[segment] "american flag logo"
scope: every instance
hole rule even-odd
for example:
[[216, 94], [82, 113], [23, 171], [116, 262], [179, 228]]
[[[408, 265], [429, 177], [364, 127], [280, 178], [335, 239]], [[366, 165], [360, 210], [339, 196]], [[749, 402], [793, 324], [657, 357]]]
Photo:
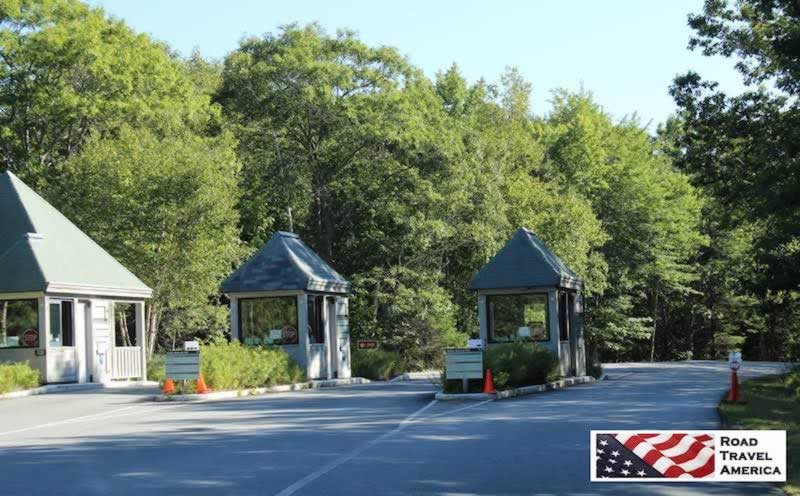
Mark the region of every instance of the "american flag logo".
[[714, 438], [707, 434], [691, 435], [687, 433], [639, 433], [628, 432], [624, 433], [597, 433], [595, 440], [595, 479], [626, 479], [631, 480], [648, 478], [687, 479], [712, 478], [715, 470], [715, 455]]

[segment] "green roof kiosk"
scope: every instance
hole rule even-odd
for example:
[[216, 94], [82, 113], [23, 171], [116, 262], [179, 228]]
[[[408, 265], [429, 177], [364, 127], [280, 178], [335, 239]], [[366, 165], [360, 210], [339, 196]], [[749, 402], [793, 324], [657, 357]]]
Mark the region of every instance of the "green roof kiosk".
[[146, 379], [146, 362], [144, 324], [144, 302], [152, 296], [152, 290], [11, 172], [0, 173], [0, 362], [26, 362], [39, 371], [43, 383], [93, 382], [104, 383], [115, 380]]
[[310, 379], [351, 378], [351, 366], [348, 312], [348, 298], [351, 288], [350, 283], [293, 233], [280, 231], [274, 233], [270, 240], [223, 283], [221, 289], [230, 299], [232, 338], [251, 346], [268, 345], [279, 346], [294, 359]]
[[559, 259], [534, 233], [521, 227], [514, 235], [472, 279], [469, 288], [478, 294], [480, 336], [485, 345], [489, 347], [514, 342], [532, 342], [545, 346], [558, 356], [563, 376], [583, 376], [586, 372], [582, 317], [583, 311], [582, 280]]

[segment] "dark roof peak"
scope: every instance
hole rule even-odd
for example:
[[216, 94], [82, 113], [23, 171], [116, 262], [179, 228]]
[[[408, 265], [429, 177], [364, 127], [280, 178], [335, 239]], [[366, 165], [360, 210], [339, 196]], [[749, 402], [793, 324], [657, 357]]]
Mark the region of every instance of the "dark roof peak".
[[566, 266], [562, 260], [537, 236], [529, 229], [520, 227], [511, 238], [494, 256], [488, 263], [481, 268], [468, 285], [471, 290], [549, 287], [558, 287], [574, 289], [580, 289], [582, 282], [579, 276]]
[[223, 282], [221, 289], [225, 293], [263, 292], [267, 291], [290, 290], [316, 291], [346, 294], [350, 292], [350, 283], [309, 247], [295, 233], [276, 231], [265, 245]]

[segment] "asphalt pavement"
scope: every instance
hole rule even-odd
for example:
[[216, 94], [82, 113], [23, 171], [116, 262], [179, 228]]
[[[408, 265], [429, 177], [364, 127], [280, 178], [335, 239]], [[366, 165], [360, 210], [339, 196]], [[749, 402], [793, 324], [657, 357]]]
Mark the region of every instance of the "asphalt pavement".
[[[663, 483], [658, 484], [590, 483], [589, 429], [719, 429], [716, 405], [726, 388], [729, 371], [723, 362], [685, 362], [665, 364], [620, 364], [607, 366], [609, 381], [497, 402], [432, 402], [434, 385], [427, 381], [383, 383], [287, 393], [208, 403], [149, 403], [146, 398], [153, 390], [139, 389], [79, 391], [0, 401], [0, 495], [214, 495], [362, 495], [438, 494], [457, 495], [529, 494], [630, 495], [697, 495], [782, 494], [774, 485], [755, 484]], [[782, 371], [781, 364], [746, 363], [742, 377]]]

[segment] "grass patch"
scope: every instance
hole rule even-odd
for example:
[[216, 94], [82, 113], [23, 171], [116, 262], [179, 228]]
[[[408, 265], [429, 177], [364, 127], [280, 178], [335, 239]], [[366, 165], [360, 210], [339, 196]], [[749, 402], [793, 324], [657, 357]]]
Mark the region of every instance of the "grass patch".
[[363, 377], [372, 380], [384, 381], [406, 372], [408, 368], [406, 362], [399, 353], [380, 349], [364, 350], [353, 349], [352, 354], [352, 375], [356, 377]]
[[31, 367], [26, 361], [22, 363], [0, 363], [0, 394], [21, 390], [29, 389], [38, 387], [40, 384], [39, 372]]
[[800, 395], [795, 386], [800, 378], [800, 367], [787, 374], [762, 377], [741, 382], [740, 398], [744, 403], [734, 404], [724, 402], [720, 403], [720, 410], [730, 424], [745, 429], [760, 430], [775, 429], [787, 431], [787, 485], [783, 488], [790, 496], [800, 496]]

